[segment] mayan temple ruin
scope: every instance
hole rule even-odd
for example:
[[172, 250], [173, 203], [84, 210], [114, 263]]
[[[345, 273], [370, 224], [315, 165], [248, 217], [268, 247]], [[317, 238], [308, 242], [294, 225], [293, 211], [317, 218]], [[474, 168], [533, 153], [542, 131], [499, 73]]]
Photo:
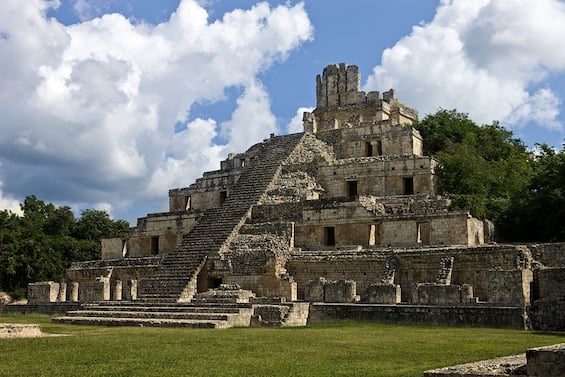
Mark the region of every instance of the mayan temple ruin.
[[395, 323], [417, 323], [563, 330], [565, 326], [565, 256], [563, 244], [516, 245], [494, 243], [492, 223], [474, 218], [468, 212], [450, 210], [450, 199], [438, 194], [435, 182], [436, 158], [423, 155], [421, 135], [413, 126], [418, 113], [398, 100], [393, 89], [381, 93], [360, 91], [360, 74], [356, 65], [328, 65], [316, 79], [317, 109], [304, 114], [304, 133], [270, 137], [240, 153], [229, 154], [218, 170], [206, 172], [190, 186], [169, 190], [169, 211], [141, 217], [128, 235], [102, 240], [102, 260], [75, 263], [67, 270], [66, 281], [31, 283], [28, 290], [29, 306], [67, 305], [67, 314], [54, 320], [61, 323], [217, 327], [257, 325], [290, 326], [344, 318]]

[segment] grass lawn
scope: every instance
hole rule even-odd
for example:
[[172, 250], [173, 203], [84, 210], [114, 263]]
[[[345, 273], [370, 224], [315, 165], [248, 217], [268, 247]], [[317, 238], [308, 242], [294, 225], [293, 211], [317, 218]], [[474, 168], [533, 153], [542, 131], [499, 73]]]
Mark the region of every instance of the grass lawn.
[[370, 323], [341, 322], [302, 328], [237, 328], [216, 330], [73, 326], [51, 324], [49, 316], [29, 315], [0, 315], [0, 323], [39, 323], [45, 333], [71, 335], [67, 336], [26, 339], [0, 339], [0, 376], [202, 376], [398, 376], [421, 377], [424, 370], [478, 360], [524, 352], [526, 348], [565, 342], [565, 333], [547, 333], [500, 329], [401, 326]]

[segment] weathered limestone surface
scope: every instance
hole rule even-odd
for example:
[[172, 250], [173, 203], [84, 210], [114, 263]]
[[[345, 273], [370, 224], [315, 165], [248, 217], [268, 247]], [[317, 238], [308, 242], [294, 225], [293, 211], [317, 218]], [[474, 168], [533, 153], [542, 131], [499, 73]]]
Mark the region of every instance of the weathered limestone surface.
[[565, 344], [558, 344], [553, 346], [536, 348], [530, 349], [526, 351], [527, 365], [527, 377], [561, 377], [565, 375]]
[[39, 337], [44, 335], [41, 331], [39, 325], [33, 324], [10, 324], [0, 323], [0, 339], [5, 338], [20, 338], [35, 337]]
[[28, 302], [31, 304], [41, 304], [46, 303], [57, 302], [59, 295], [60, 284], [52, 281], [42, 282], [32, 283], [28, 284]]
[[80, 283], [79, 290], [79, 300], [83, 302], [89, 302], [106, 301], [110, 300], [110, 279], [107, 277], [99, 277], [94, 281], [88, 281]]
[[561, 267], [543, 268], [535, 272], [536, 279], [534, 280], [537, 288], [536, 296], [530, 308], [529, 313], [533, 328], [544, 330], [554, 330], [561, 331], [565, 330], [565, 268]]
[[536, 377], [563, 377], [565, 374], [565, 344], [557, 344], [552, 346], [528, 349], [525, 354], [508, 356], [438, 369], [424, 372], [424, 377], [509, 377], [513, 376]]
[[376, 283], [371, 285], [366, 289], [365, 296], [365, 301], [369, 303], [386, 304], [399, 304], [401, 301], [401, 288], [399, 285], [391, 284]]
[[356, 285], [355, 281], [349, 280], [339, 280], [337, 281], [328, 281], [324, 286], [324, 301], [327, 302], [341, 303], [345, 302], [345, 303], [358, 301], [356, 289]]
[[416, 298], [415, 303], [426, 305], [453, 305], [462, 303], [462, 299], [461, 286], [457, 285], [448, 285], [432, 283], [423, 283], [421, 284], [417, 284], [416, 293]]
[[526, 376], [525, 373], [524, 367], [526, 363], [526, 358], [525, 354], [520, 354], [476, 362], [454, 366], [424, 372], [423, 377], [495, 377]]

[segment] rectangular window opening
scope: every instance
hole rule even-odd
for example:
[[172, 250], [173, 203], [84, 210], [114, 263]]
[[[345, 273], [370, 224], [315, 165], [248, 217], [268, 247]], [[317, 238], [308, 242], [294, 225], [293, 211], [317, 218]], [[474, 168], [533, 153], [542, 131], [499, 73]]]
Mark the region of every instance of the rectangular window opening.
[[324, 245], [327, 246], [334, 246], [336, 245], [335, 236], [335, 227], [324, 227]]
[[156, 255], [159, 254], [159, 236], [152, 236], [151, 239], [151, 253], [152, 255]]
[[190, 210], [191, 208], [191, 196], [186, 196], [185, 199], [185, 210]]

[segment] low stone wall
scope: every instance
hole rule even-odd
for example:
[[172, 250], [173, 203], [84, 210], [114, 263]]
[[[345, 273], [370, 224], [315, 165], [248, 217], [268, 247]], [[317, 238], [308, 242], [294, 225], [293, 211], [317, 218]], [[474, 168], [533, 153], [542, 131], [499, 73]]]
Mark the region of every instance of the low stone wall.
[[561, 331], [565, 331], [565, 268], [545, 268], [536, 271], [537, 295], [538, 299], [533, 302], [529, 309], [529, 316], [532, 328], [538, 330]]
[[553, 346], [529, 349], [526, 351], [527, 365], [526, 369], [528, 377], [563, 377], [565, 374], [565, 344], [558, 344]]
[[387, 305], [365, 304], [346, 304], [314, 303], [310, 305], [309, 324], [323, 323], [328, 321], [345, 320], [366, 321], [396, 324], [410, 324], [452, 326], [468, 326], [504, 328], [526, 329], [525, 314], [523, 308], [511, 307], [493, 307], [480, 305], [472, 306], [434, 306], [412, 305]]
[[565, 331], [565, 301], [549, 301], [541, 300], [533, 303], [529, 309], [528, 314], [532, 329], [536, 330], [551, 331]]
[[512, 376], [535, 377], [563, 377], [565, 374], [565, 344], [558, 344], [551, 346], [528, 349], [525, 354], [521, 354], [502, 357], [470, 363], [452, 366], [424, 372], [423, 377], [507, 377]]
[[18, 304], [16, 303], [10, 304], [4, 307], [4, 313], [9, 314], [33, 314], [44, 314], [48, 315], [57, 314], [63, 314], [69, 311], [74, 310], [78, 310], [81, 306], [81, 304], [77, 302], [58, 302], [56, 303], [34, 304]]

